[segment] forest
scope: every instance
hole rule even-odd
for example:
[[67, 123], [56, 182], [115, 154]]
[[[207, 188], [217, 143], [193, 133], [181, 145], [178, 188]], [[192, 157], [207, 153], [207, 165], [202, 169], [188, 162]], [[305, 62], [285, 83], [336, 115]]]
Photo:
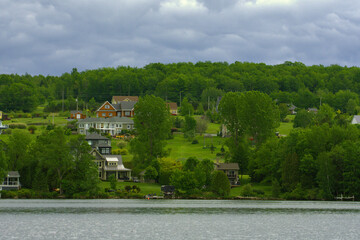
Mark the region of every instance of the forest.
[[237, 62], [230, 64], [223, 62], [198, 62], [194, 63], [176, 63], [170, 64], [152, 63], [141, 68], [137, 68], [120, 66], [116, 68], [104, 68], [80, 72], [75, 68], [69, 73], [65, 73], [60, 76], [55, 76], [4, 74], [0, 75], [0, 109], [5, 112], [17, 111], [32, 112], [40, 105], [46, 103], [45, 111], [50, 112], [67, 111], [76, 109], [76, 99], [78, 99], [79, 108], [95, 110], [99, 103], [109, 100], [115, 95], [143, 96], [152, 94], [170, 102], [180, 103], [182, 98], [186, 97], [196, 108], [201, 102], [205, 110], [215, 106], [218, 97], [227, 92], [258, 91], [268, 94], [279, 103], [291, 103], [300, 108], [319, 107], [321, 103], [326, 103], [337, 110], [351, 114], [357, 113], [358, 99], [360, 92], [360, 67], [344, 67], [337, 65], [325, 66], [319, 65], [307, 66], [299, 62], [287, 62], [277, 65], [268, 65], [261, 63]]

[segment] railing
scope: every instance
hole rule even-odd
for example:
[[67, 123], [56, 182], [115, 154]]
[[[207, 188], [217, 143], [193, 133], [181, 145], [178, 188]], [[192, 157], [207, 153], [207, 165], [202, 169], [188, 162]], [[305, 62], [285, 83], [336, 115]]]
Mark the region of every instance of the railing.
[[17, 181], [6, 181], [1, 184], [3, 186], [14, 186], [19, 185], [19, 182]]

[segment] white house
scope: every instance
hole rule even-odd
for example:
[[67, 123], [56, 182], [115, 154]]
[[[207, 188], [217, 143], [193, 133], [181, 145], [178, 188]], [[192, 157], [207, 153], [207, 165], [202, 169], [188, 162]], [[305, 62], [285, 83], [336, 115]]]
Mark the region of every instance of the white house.
[[95, 129], [100, 130], [101, 133], [108, 133], [113, 136], [120, 134], [124, 130], [130, 130], [134, 129], [134, 123], [132, 119], [125, 117], [114, 117], [110, 118], [91, 118], [79, 119], [77, 125], [78, 123], [78, 133], [87, 135], [89, 132], [90, 128], [94, 128]]

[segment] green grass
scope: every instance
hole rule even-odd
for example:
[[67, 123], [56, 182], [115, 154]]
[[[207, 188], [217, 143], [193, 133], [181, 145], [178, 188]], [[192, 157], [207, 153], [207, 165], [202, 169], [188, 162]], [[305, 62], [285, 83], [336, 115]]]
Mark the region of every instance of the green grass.
[[[69, 121], [64, 117], [55, 116], [54, 118], [51, 116], [50, 116], [45, 119], [43, 118], [14, 118], [10, 120], [6, 121], [3, 121], [3, 124], [20, 123], [24, 123], [28, 125], [34, 124], [41, 124], [45, 125], [52, 124], [54, 121], [54, 124], [59, 125], [67, 125], [65, 124]], [[42, 125], [38, 125], [40, 126]]]
[[219, 137], [205, 138], [205, 146], [209, 146], [209, 145], [213, 144], [216, 148], [212, 154], [209, 148], [204, 149], [204, 136], [196, 136], [196, 139], [200, 142], [197, 144], [193, 144], [185, 139], [182, 134], [175, 134], [173, 139], [169, 140], [166, 148], [170, 148], [171, 150], [170, 154], [170, 158], [177, 160], [183, 161], [190, 157], [196, 157], [200, 160], [207, 158], [211, 160], [216, 160], [216, 153], [220, 151], [221, 147], [225, 140], [224, 138]]
[[[150, 194], [155, 194], [159, 195], [162, 194], [161, 190], [161, 186], [160, 184], [150, 183], [142, 183], [124, 182], [117, 182], [117, 189], [125, 190], [124, 189], [126, 185], [128, 185], [132, 186], [135, 185], [139, 187], [140, 187], [141, 190], [140, 193], [145, 195]], [[105, 192], [105, 188], [110, 188], [110, 183], [108, 182], [103, 182], [103, 180], [100, 184], [100, 188], [104, 190]]]

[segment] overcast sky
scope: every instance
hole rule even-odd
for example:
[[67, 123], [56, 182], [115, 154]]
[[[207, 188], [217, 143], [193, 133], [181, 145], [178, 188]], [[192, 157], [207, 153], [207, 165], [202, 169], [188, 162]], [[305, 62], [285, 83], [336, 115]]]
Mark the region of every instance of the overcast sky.
[[307, 65], [320, 64], [326, 65], [335, 64], [351, 66], [360, 66], [360, 0], [104, 0], [42, 0], [0, 0], [0, 73], [59, 75], [65, 72], [71, 72], [72, 67], [77, 67], [79, 71], [104, 67], [116, 67], [120, 65], [138, 67], [155, 62], [166, 63], [208, 61], [226, 61], [231, 64], [236, 61], [261, 62], [268, 64], [278, 64], [287, 61], [300, 61]]

